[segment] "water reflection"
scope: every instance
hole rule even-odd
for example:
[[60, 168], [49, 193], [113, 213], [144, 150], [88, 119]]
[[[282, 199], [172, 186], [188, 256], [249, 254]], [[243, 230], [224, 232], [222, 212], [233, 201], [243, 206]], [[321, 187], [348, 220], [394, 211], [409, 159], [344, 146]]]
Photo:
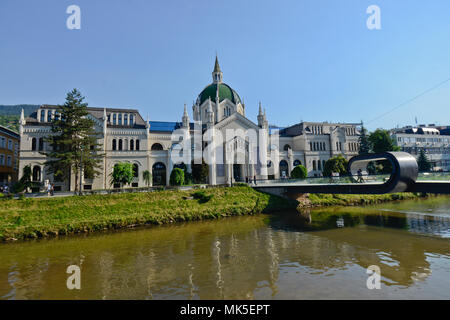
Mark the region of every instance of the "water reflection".
[[[0, 245], [0, 297], [4, 299], [180, 299], [322, 298], [365, 298], [384, 297], [365, 288], [366, 275], [365, 268], [374, 264], [381, 266], [385, 294], [419, 297], [450, 297], [447, 291], [450, 272], [449, 240], [442, 237], [442, 230], [448, 233], [448, 219], [443, 212], [437, 219], [429, 213], [417, 216], [398, 212], [392, 207], [379, 208], [356, 208], [317, 210], [300, 214], [293, 212], [268, 216], [239, 217], [221, 220], [158, 227], [129, 231]], [[82, 291], [71, 291], [66, 288], [66, 267], [72, 264], [80, 265], [82, 272]], [[336, 221], [342, 221], [343, 227], [337, 226]]]

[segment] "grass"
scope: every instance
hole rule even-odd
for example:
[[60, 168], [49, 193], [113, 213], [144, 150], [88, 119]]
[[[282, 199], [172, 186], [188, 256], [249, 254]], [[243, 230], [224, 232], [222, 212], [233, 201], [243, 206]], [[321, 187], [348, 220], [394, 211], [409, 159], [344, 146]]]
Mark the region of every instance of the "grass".
[[427, 197], [428, 195], [412, 193], [396, 193], [392, 194], [371, 195], [367, 194], [362, 195], [344, 194], [308, 194], [309, 201], [308, 206], [318, 207], [323, 206], [339, 206], [360, 205], [364, 205], [380, 203], [391, 201], [400, 200], [415, 199], [423, 197]]
[[121, 228], [150, 224], [159, 224], [207, 219], [215, 219], [229, 216], [254, 214], [294, 208], [297, 204], [278, 197], [258, 192], [247, 186], [237, 186], [229, 188], [210, 188], [200, 191], [188, 191], [172, 190], [142, 193], [135, 193], [104, 195], [90, 195], [86, 196], [13, 200], [2, 199], [0, 203], [0, 240], [7, 240], [33, 238]]

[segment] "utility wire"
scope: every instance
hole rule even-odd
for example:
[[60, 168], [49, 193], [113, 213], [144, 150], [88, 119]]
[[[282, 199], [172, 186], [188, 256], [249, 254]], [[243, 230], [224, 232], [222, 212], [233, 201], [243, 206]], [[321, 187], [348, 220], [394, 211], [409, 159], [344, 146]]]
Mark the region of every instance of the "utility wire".
[[368, 124], [378, 120], [383, 117], [401, 107], [411, 102], [428, 93], [436, 89], [441, 86], [450, 81], [450, 78], [447, 79], [422, 92], [419, 94], [403, 102], [390, 110], [379, 116], [367, 122]]

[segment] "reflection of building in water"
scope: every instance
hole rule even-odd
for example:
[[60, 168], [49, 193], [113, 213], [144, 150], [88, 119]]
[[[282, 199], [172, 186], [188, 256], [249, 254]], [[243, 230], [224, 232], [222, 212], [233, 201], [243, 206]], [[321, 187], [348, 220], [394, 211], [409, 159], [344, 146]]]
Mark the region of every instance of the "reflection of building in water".
[[410, 231], [419, 233], [439, 235], [445, 237], [450, 237], [450, 216], [426, 216], [418, 214], [407, 214], [406, 217], [408, 228]]

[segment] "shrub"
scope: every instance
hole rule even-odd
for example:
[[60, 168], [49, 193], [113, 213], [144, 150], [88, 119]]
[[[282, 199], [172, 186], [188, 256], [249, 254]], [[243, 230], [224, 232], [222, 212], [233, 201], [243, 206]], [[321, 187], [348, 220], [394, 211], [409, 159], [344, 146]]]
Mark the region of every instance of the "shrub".
[[291, 177], [294, 179], [303, 179], [307, 178], [307, 168], [302, 165], [298, 165], [292, 170], [291, 175]]
[[199, 203], [205, 203], [212, 199], [213, 195], [212, 194], [208, 195], [206, 195], [205, 191], [197, 191], [192, 194], [193, 198], [198, 200]]
[[184, 172], [182, 169], [178, 168], [174, 168], [171, 173], [170, 178], [170, 185], [173, 186], [180, 186], [184, 184], [185, 177], [184, 176]]
[[323, 175], [327, 177], [331, 177], [333, 172], [334, 173], [339, 173], [341, 176], [347, 174], [347, 171], [348, 161], [340, 154], [336, 156], [331, 158], [327, 161], [326, 161], [323, 172]]

